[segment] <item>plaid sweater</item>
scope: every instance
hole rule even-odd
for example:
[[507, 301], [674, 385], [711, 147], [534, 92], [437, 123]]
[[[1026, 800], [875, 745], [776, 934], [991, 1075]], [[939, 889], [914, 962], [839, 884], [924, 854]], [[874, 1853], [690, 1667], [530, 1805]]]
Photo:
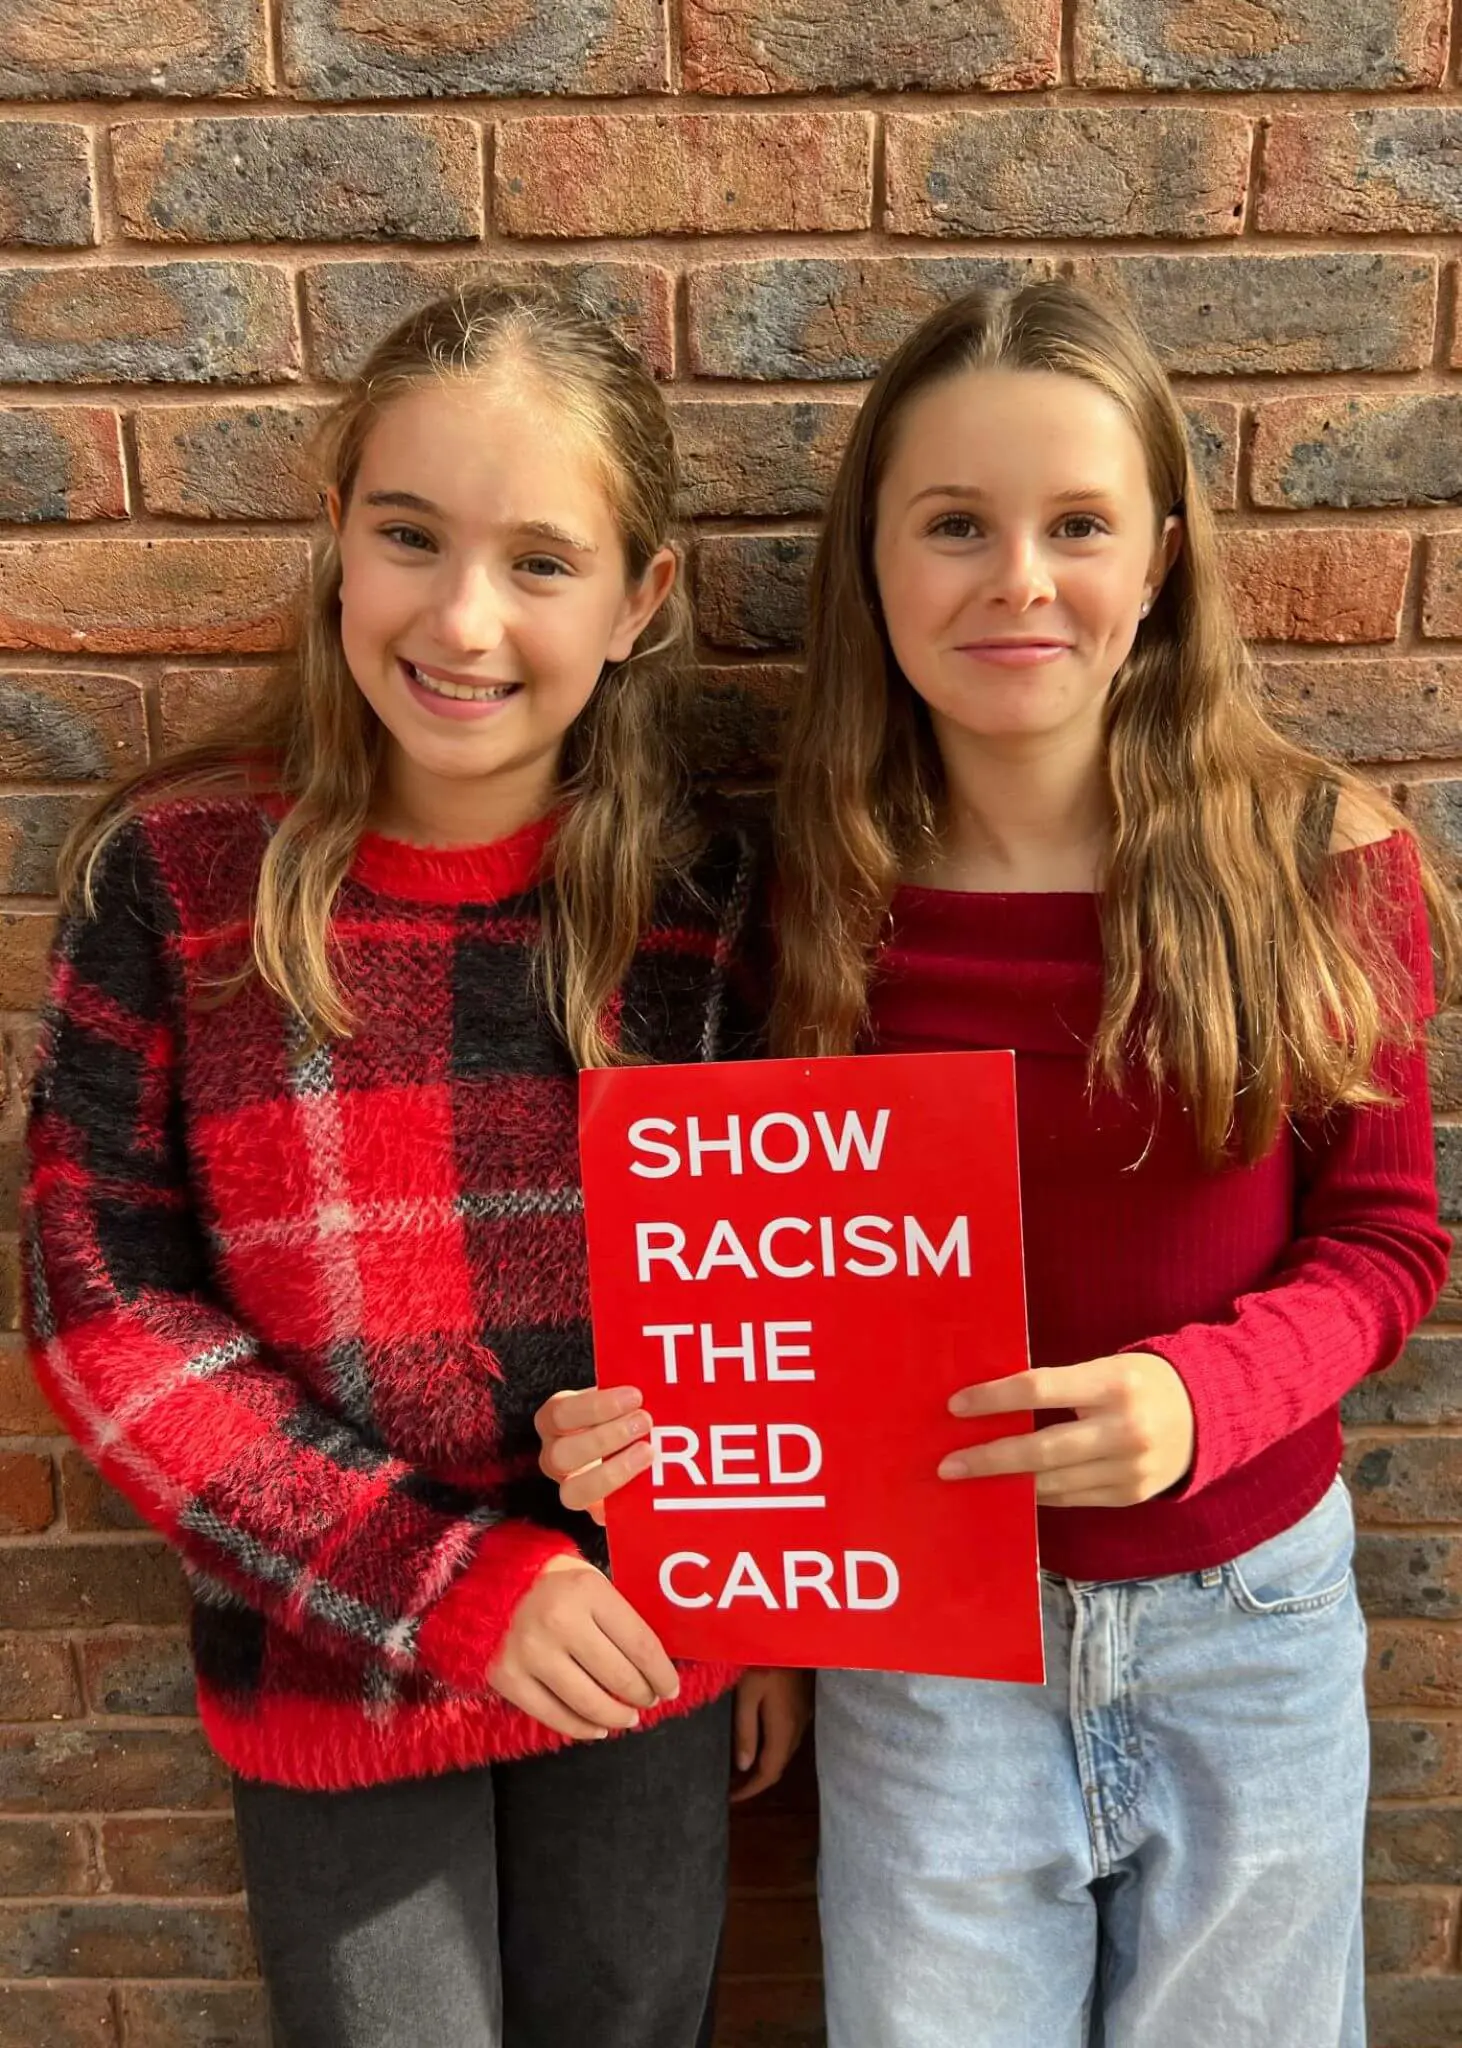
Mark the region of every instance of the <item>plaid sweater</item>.
[[[216, 980], [242, 957], [268, 814], [247, 799], [212, 799], [159, 806], [118, 838], [103, 861], [94, 918], [68, 920], [58, 941], [32, 1112], [26, 1215], [28, 1301], [37, 1379], [90, 1458], [181, 1553], [192, 1591], [200, 1715], [214, 1747], [241, 1774], [287, 1785], [338, 1789], [554, 1748], [560, 1738], [489, 1690], [486, 1675], [516, 1604], [548, 1558], [601, 1541], [586, 1517], [566, 1515], [537, 1467], [533, 1413], [549, 1393], [593, 1381], [577, 1153], [575, 1069], [533, 990], [529, 967], [546, 825], [484, 847], [442, 852], [366, 837], [337, 904], [337, 961], [358, 1022], [350, 1038], [312, 1051], [257, 980], [221, 1002]], [[692, 880], [662, 899], [619, 997], [625, 1039], [656, 1061], [735, 1056], [753, 1035], [728, 979], [747, 891], [747, 856], [729, 837], [711, 842]], [[671, 1713], [694, 1709], [733, 1681], [731, 1667], [689, 1665]]]

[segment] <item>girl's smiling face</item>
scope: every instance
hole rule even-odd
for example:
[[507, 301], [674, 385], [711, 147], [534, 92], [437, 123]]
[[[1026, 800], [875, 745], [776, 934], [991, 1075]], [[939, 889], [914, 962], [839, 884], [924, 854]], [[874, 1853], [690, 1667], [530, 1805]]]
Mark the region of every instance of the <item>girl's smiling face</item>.
[[531, 381], [495, 376], [470, 382], [425, 382], [388, 405], [369, 433], [347, 503], [331, 502], [341, 557], [340, 626], [345, 662], [389, 735], [388, 788], [418, 825], [442, 807], [445, 784], [459, 801], [462, 783], [491, 777], [500, 795], [511, 785], [527, 811], [550, 800], [564, 736], [590, 699], [606, 662], [625, 658], [673, 583], [676, 558], [663, 548], [639, 580], [631, 578], [613, 505], [589, 437], [562, 424]]
[[936, 730], [1020, 748], [1061, 737], [1100, 745], [1103, 710], [1112, 680], [1132, 647], [1144, 604], [1152, 599], [1180, 542], [1180, 522], [1154, 507], [1141, 442], [1126, 413], [1107, 393], [1083, 377], [1040, 371], [976, 368], [941, 379], [911, 399], [901, 415], [877, 497], [874, 564], [886, 629], [899, 668], [929, 708]]

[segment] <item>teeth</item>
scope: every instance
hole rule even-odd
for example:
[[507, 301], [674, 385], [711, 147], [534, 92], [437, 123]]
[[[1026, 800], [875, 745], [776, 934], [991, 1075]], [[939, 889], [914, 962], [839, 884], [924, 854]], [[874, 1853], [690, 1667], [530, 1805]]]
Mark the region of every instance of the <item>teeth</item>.
[[497, 701], [510, 695], [518, 687], [514, 684], [479, 687], [467, 686], [428, 675], [413, 663], [404, 663], [414, 680], [423, 688], [448, 698], [467, 701]]

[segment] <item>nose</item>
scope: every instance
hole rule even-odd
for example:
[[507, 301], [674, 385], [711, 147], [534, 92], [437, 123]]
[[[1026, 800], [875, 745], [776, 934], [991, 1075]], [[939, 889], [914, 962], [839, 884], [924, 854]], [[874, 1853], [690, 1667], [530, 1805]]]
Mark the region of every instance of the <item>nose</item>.
[[1035, 605], [1051, 601], [1055, 594], [1054, 580], [1037, 535], [1026, 533], [1016, 533], [1008, 536], [996, 549], [992, 562], [993, 586], [990, 594], [995, 602], [1004, 604], [1016, 612], [1023, 612]]
[[465, 563], [443, 567], [432, 610], [435, 636], [444, 648], [463, 654], [488, 652], [497, 647], [504, 637], [504, 610], [501, 594], [489, 569], [483, 564]]

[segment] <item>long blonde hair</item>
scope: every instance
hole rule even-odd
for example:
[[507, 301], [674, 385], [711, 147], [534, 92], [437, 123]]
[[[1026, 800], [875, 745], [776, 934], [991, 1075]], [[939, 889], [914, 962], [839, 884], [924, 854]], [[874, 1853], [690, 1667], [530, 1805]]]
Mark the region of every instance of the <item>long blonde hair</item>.
[[[1341, 881], [1325, 854], [1335, 791], [1400, 830], [1405, 823], [1375, 788], [1282, 737], [1263, 717], [1253, 669], [1231, 618], [1213, 521], [1191, 460], [1182, 416], [1156, 357], [1126, 317], [1060, 280], [958, 298], [926, 321], [887, 362], [864, 403], [838, 473], [813, 569], [805, 676], [790, 717], [779, 802], [781, 978], [773, 1031], [778, 1050], [794, 1056], [848, 1052], [866, 1023], [870, 982], [897, 882], [937, 846], [945, 779], [926, 708], [897, 667], [883, 625], [873, 559], [876, 496], [904, 410], [917, 393], [968, 368], [991, 367], [1057, 372], [1091, 381], [1121, 405], [1141, 440], [1157, 515], [1181, 514], [1186, 541], [1109, 692], [1104, 747], [1114, 828], [1101, 888], [1105, 999], [1091, 1054], [1093, 1074], [1120, 1088], [1134, 1064], [1156, 1086], [1173, 1082], [1192, 1113], [1203, 1158], [1261, 1158], [1287, 1114], [1379, 1099], [1371, 1076], [1380, 1043], [1411, 1028], [1406, 995], [1361, 876]], [[1457, 914], [1425, 858], [1422, 876], [1448, 976], [1457, 958]]]
[[[62, 855], [61, 888], [67, 907], [90, 910], [97, 859], [122, 825], [167, 797], [233, 789], [272, 790], [285, 800], [257, 879], [249, 965], [317, 1038], [349, 1033], [351, 1011], [332, 964], [331, 913], [369, 816], [385, 749], [384, 729], [347, 669], [340, 638], [340, 555], [333, 532], [318, 538], [294, 649], [253, 705], [200, 744], [126, 782], [74, 833]], [[608, 1064], [623, 1056], [606, 1021], [666, 865], [687, 849], [683, 772], [677, 745], [687, 670], [689, 610], [679, 581], [624, 662], [609, 665], [567, 736], [560, 765], [561, 808], [552, 851], [553, 885], [544, 888], [539, 968], [568, 1044], [580, 1066]], [[549, 290], [486, 287], [460, 290], [412, 314], [372, 352], [330, 413], [321, 437], [321, 481], [348, 503], [369, 434], [387, 406], [426, 381], [471, 378], [504, 363], [527, 370], [590, 438], [614, 507], [630, 578], [637, 580], [672, 533], [678, 478], [669, 413], [646, 367], [598, 318]]]

